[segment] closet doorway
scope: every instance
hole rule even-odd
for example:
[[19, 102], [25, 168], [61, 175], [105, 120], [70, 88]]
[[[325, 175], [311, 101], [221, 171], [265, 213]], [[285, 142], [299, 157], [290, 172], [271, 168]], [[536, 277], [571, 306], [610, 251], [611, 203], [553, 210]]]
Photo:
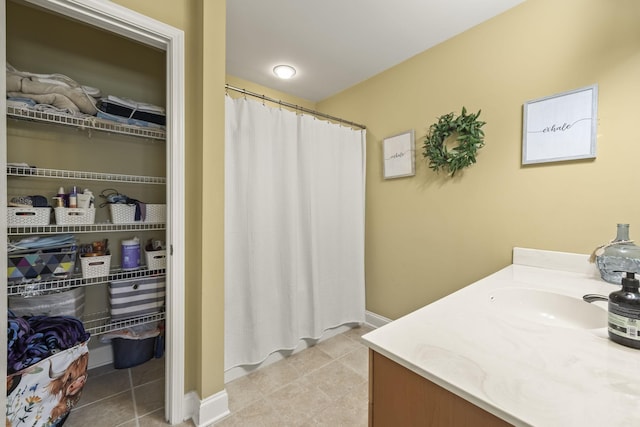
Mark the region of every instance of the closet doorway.
[[[96, 0], [22, 0], [15, 3], [44, 11], [57, 19], [63, 18], [76, 23], [81, 23], [96, 32], [106, 33], [135, 42], [151, 50], [163, 52], [165, 60], [163, 73], [165, 77], [163, 86], [166, 114], [166, 127], [162, 169], [166, 180], [163, 189], [162, 199], [166, 204], [166, 219], [163, 234], [167, 246], [166, 276], [166, 292], [164, 317], [166, 338], [165, 347], [165, 418], [172, 424], [180, 423], [185, 419], [184, 364], [184, 230], [184, 105], [184, 35], [182, 31], [139, 14], [113, 3]], [[7, 108], [0, 108], [0, 147], [0, 165], [7, 171]], [[7, 299], [7, 280], [4, 274], [0, 280], [1, 309], [6, 309]], [[0, 51], [0, 58], [7, 62], [8, 35], [4, 26]], [[0, 227], [6, 241], [8, 235], [6, 216], [0, 216]], [[7, 22], [7, 0], [0, 0], [2, 22]], [[5, 67], [3, 67], [0, 88], [5, 90]], [[7, 206], [7, 195], [4, 190], [0, 196], [0, 202]], [[3, 173], [0, 185], [7, 189], [7, 178]], [[99, 70], [103, 78], [114, 70]], [[86, 132], [91, 136], [91, 130], [79, 128], [79, 132]], [[104, 56], [115, 55], [119, 52], [104, 52]], [[6, 350], [4, 353], [2, 364], [6, 367]], [[4, 315], [0, 328], [7, 326]], [[6, 260], [6, 248], [0, 255]], [[56, 30], [40, 28], [43, 32]]]

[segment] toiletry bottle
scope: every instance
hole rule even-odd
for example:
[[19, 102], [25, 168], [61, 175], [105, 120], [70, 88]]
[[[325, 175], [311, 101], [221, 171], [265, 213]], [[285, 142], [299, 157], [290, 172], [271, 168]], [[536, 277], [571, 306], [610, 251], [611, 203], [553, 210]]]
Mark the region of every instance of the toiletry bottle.
[[76, 186], [73, 186], [71, 193], [69, 195], [69, 208], [77, 208], [77, 190]]
[[140, 267], [140, 241], [138, 237], [134, 237], [133, 239], [122, 240], [121, 251], [121, 266], [123, 270], [134, 270]]
[[66, 207], [67, 203], [67, 196], [63, 187], [59, 187], [58, 192], [56, 196], [58, 198], [62, 201], [62, 206], [58, 206], [61, 207]]
[[88, 207], [93, 208], [94, 206], [94, 196], [92, 192], [88, 189], [85, 188], [83, 192], [84, 195], [88, 196], [89, 202], [89, 203]]
[[609, 295], [608, 312], [608, 333], [611, 340], [617, 343], [640, 350], [640, 295], [639, 288], [640, 282], [634, 277], [634, 273], [627, 272], [625, 277], [622, 278], [622, 289], [618, 291], [613, 292]]
[[84, 209], [85, 209], [93, 207], [93, 195], [91, 191], [87, 189], [83, 189], [85, 190], [81, 193], [77, 193], [77, 207]]

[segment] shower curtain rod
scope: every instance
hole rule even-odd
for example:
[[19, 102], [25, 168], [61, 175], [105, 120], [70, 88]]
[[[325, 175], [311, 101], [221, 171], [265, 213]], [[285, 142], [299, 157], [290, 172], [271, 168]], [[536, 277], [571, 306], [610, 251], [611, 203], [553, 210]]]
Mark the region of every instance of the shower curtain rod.
[[270, 102], [300, 111], [311, 114], [315, 116], [327, 119], [365, 130], [366, 126], [346, 120], [326, 114], [293, 104], [250, 91], [232, 86], [228, 84], [225, 84], [225, 89], [234, 91]]

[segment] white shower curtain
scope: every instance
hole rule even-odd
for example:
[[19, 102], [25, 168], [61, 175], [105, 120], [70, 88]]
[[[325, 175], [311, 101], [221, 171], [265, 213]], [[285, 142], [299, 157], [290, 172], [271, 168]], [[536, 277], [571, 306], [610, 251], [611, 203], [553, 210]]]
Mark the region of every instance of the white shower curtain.
[[364, 260], [365, 131], [355, 130], [243, 98], [235, 99], [226, 97], [225, 176], [225, 370], [238, 366], [259, 363], [275, 351], [295, 348], [303, 338], [319, 338], [326, 329], [353, 322], [363, 322], [365, 309]]

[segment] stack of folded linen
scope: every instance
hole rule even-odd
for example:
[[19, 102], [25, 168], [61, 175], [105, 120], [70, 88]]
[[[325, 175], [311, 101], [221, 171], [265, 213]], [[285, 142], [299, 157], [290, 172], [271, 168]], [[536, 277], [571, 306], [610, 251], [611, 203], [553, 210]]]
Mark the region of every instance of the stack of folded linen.
[[60, 74], [40, 74], [18, 70], [7, 62], [6, 67], [7, 105], [14, 108], [61, 113], [79, 117], [96, 116], [101, 119], [124, 124], [147, 127], [165, 128], [166, 122], [166, 115], [163, 107], [122, 97], [110, 95], [103, 97], [100, 89], [80, 84], [66, 75]]
[[6, 78], [8, 105], [14, 105], [22, 108], [49, 109], [74, 115], [93, 115], [97, 113], [96, 103], [101, 94], [100, 89], [81, 85], [72, 79], [62, 74], [38, 74], [17, 70], [7, 62], [6, 69]]
[[165, 109], [162, 107], [146, 103], [136, 101], [126, 98], [110, 95], [99, 100], [97, 116], [101, 118], [127, 124], [140, 126], [153, 127], [164, 127], [166, 123]]
[[16, 252], [38, 250], [46, 250], [58, 248], [76, 244], [76, 240], [74, 234], [58, 234], [60, 235], [40, 236], [29, 236], [17, 241], [9, 241], [7, 244], [7, 251], [11, 253]]

